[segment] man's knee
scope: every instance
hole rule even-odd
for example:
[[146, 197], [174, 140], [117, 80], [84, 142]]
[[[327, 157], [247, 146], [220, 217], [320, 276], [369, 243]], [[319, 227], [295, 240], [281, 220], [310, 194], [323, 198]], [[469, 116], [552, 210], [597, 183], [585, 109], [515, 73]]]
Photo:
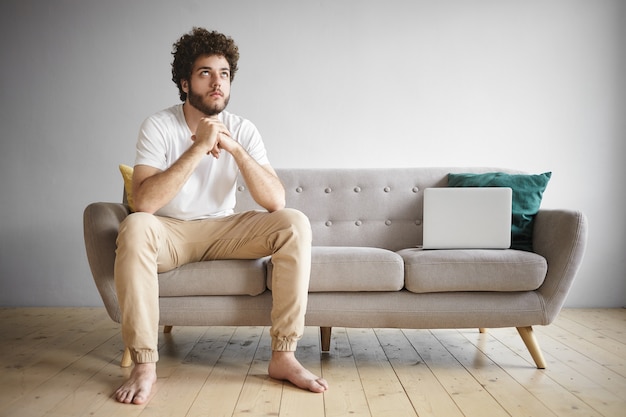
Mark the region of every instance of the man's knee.
[[123, 220], [119, 228], [117, 241], [119, 247], [120, 243], [129, 242], [137, 243], [137, 241], [147, 241], [155, 239], [158, 228], [161, 226], [157, 217], [151, 214], [142, 212], [135, 212], [137, 213], [132, 213]]
[[307, 216], [299, 210], [290, 208], [286, 208], [273, 213], [280, 217], [287, 227], [293, 230], [302, 239], [309, 241], [311, 240], [312, 233], [311, 230], [310, 222]]

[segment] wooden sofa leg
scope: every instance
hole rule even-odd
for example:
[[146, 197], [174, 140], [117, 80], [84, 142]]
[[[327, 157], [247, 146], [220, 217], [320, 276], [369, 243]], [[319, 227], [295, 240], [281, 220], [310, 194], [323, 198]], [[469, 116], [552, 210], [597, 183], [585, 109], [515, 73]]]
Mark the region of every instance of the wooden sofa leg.
[[517, 327], [517, 330], [525, 344], [531, 355], [538, 369], [545, 369], [546, 365], [545, 361], [531, 326], [526, 327]]
[[321, 348], [322, 352], [328, 352], [330, 349], [331, 333], [332, 327], [320, 327], [321, 341]]
[[485, 328], [479, 328], [479, 333], [486, 333], [487, 331], [487, 329]]
[[131, 366], [132, 364], [132, 360], [130, 352], [130, 348], [126, 347], [125, 348], [122, 359], [120, 365], [122, 367], [126, 368]]
[[163, 332], [167, 334], [172, 332], [172, 330], [173, 326], [169, 325], [165, 325], [167, 326], [164, 326]]

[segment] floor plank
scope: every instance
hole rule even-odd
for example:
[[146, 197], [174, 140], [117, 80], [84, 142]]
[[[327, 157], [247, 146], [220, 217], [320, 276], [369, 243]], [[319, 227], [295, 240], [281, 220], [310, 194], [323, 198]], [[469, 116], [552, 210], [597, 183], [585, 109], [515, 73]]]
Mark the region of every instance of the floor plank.
[[[454, 401], [429, 367], [413, 347], [403, 332], [398, 329], [377, 329], [376, 332], [387, 357], [413, 406], [420, 417], [435, 417], [439, 416], [454, 417], [462, 417], [463, 414]], [[422, 330], [413, 334], [413, 342], [421, 346], [420, 337], [430, 337], [430, 331]]]
[[[530, 415], [547, 417], [556, 415], [516, 380], [510, 378], [506, 371], [479, 349], [475, 349], [484, 341], [480, 340], [487, 338], [489, 334], [481, 334], [476, 330], [464, 331], [467, 337], [455, 330], [443, 330], [438, 332], [437, 339], [493, 398], [497, 403], [513, 417], [522, 417]], [[474, 339], [477, 345], [468, 344], [468, 338]]]
[[249, 372], [255, 354], [257, 350], [263, 329], [262, 327], [240, 327], [235, 329], [225, 348], [215, 363], [202, 388], [197, 395], [197, 399], [190, 411], [190, 415], [208, 415], [223, 416], [231, 416], [236, 408], [246, 377]]
[[[542, 370], [535, 367], [521, 338], [515, 329], [489, 329], [488, 334], [491, 336], [481, 349], [493, 360], [501, 365], [506, 372], [510, 376], [523, 386], [534, 396], [558, 416], [602, 416], [577, 396], [578, 392], [569, 391], [553, 378], [563, 370], [557, 366], [558, 362], [549, 350], [543, 349], [544, 356], [547, 362], [547, 369]], [[540, 337], [539, 342], [542, 347], [545, 341]]]
[[[6, 399], [1, 402], [1, 410], [9, 416], [19, 412], [25, 415], [43, 415], [52, 408], [61, 400], [75, 391], [81, 383], [93, 375], [103, 364], [93, 361], [90, 352], [94, 351], [96, 356], [101, 350], [97, 348], [119, 332], [111, 323], [99, 314], [94, 316], [92, 311], [85, 310], [78, 320], [68, 320], [71, 330], [61, 331], [63, 324], [58, 317], [45, 317], [50, 320], [49, 327], [53, 329], [55, 336], [46, 336], [47, 343], [41, 345], [37, 340], [35, 349], [10, 347], [16, 351], [15, 355], [6, 355], [12, 365], [5, 366], [0, 378], [0, 388]], [[39, 334], [48, 334], [43, 328]]]
[[558, 318], [564, 317], [580, 323], [587, 328], [594, 330], [602, 334], [606, 337], [617, 340], [622, 344], [626, 344], [626, 308], [620, 309], [563, 309]]
[[324, 393], [326, 417], [358, 416], [366, 417], [371, 416], [368, 405], [365, 391], [361, 382], [355, 360], [345, 328], [333, 328], [331, 336], [331, 353], [324, 353], [322, 359], [323, 376], [332, 388]]
[[[232, 416], [241, 417], [279, 416], [281, 402], [283, 391], [283, 383], [269, 377], [267, 370], [271, 354], [270, 343], [269, 328], [265, 328], [261, 334], [261, 338], [253, 359], [249, 370], [246, 376], [240, 396]], [[207, 389], [212, 389], [209, 385]]]
[[131, 369], [118, 367], [123, 349], [118, 323], [111, 322], [103, 308], [0, 308], [0, 417], [152, 416], [322, 416], [327, 417], [352, 416], [445, 416], [622, 417], [626, 404], [626, 309], [565, 309], [550, 326], [536, 326], [535, 330], [548, 366], [546, 370], [537, 370], [516, 329], [490, 329], [483, 335], [475, 329], [447, 330], [333, 328], [330, 353], [320, 353], [319, 328], [307, 327], [296, 356], [308, 368], [327, 379], [332, 388], [323, 394], [314, 394], [298, 389], [289, 383], [268, 378], [267, 368], [271, 354], [268, 327], [175, 327], [171, 334], [160, 333], [158, 376], [149, 404], [142, 406], [119, 404], [112, 397], [113, 392], [129, 375]]
[[385, 354], [373, 330], [369, 329], [348, 329], [348, 335], [361, 381], [368, 400], [371, 415], [375, 417], [387, 416], [392, 417], [417, 416], [415, 411]]
[[110, 401], [114, 388], [121, 384], [123, 378], [119, 364], [124, 346], [119, 332], [91, 353], [92, 360], [99, 362], [102, 366], [88, 380], [83, 382], [76, 390], [61, 401], [44, 416], [48, 417], [85, 416], [89, 416], [101, 407], [105, 402]]
[[617, 334], [609, 330], [601, 329], [592, 329], [580, 323], [574, 319], [566, 317], [559, 317], [559, 319], [553, 324], [570, 333], [579, 335], [600, 348], [605, 350], [619, 357], [622, 362], [626, 362], [626, 342], [621, 341]]
[[420, 330], [406, 330], [405, 333], [415, 349], [432, 371], [453, 400], [464, 414], [468, 415], [485, 417], [508, 416], [507, 411], [503, 409], [474, 377], [463, 368], [458, 361], [445, 347], [439, 340], [438, 336], [442, 331], [436, 330], [417, 336]]
[[[230, 328], [225, 331], [215, 332], [211, 330], [222, 330], [218, 328], [211, 329], [203, 328], [195, 328], [200, 331], [189, 336], [188, 348], [190, 348], [184, 357], [182, 353], [178, 356], [183, 359], [178, 363], [173, 362], [172, 371], [167, 377], [161, 377], [162, 383], [158, 396], [151, 401], [147, 411], [153, 417], [183, 415], [187, 414], [199, 395], [220, 356], [232, 338], [234, 329]], [[179, 345], [178, 341], [181, 328], [175, 327], [170, 337], [175, 345]], [[199, 415], [206, 415], [208, 408]], [[162, 368], [159, 362], [158, 371]]]
[[593, 362], [599, 364], [603, 367], [611, 369], [622, 377], [626, 378], [626, 369], [623, 359], [586, 338], [587, 333], [582, 335], [571, 333], [556, 323], [548, 329], [543, 326], [537, 326], [536, 334], [544, 338], [548, 338], [552, 341], [557, 341], [569, 348], [567, 349], [579, 353], [583, 357], [587, 358]]

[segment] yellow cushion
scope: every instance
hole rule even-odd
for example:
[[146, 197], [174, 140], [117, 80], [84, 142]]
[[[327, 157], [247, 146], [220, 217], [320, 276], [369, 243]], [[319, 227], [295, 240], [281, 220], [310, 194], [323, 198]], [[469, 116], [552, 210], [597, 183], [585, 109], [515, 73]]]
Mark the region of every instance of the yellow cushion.
[[122, 175], [124, 183], [124, 187], [126, 195], [126, 199], [131, 210], [134, 212], [134, 201], [132, 193], [132, 180], [134, 168], [123, 164], [119, 164], [119, 169]]

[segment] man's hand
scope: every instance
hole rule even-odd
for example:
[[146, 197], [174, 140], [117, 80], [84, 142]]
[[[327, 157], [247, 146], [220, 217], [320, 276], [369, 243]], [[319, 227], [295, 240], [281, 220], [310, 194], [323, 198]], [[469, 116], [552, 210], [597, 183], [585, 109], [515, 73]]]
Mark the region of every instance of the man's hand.
[[165, 171], [143, 165], [135, 166], [133, 178], [133, 191], [135, 198], [135, 207], [137, 211], [152, 213], [156, 212], [175, 197], [196, 168], [199, 162], [209, 153], [217, 159], [222, 148], [230, 152], [238, 148], [242, 149], [237, 142], [232, 139], [228, 130], [217, 118], [202, 118], [196, 129], [196, 134], [192, 136], [194, 144], [175, 162]]
[[227, 128], [216, 118], [202, 118], [198, 124], [195, 135], [192, 136], [192, 140], [199, 146], [201, 146], [206, 149], [206, 153], [218, 158], [222, 149], [223, 149], [231, 153], [235, 150], [236, 144]]
[[194, 144], [192, 148], [198, 148], [204, 154], [209, 154], [216, 158], [220, 156], [222, 150], [227, 151], [234, 158], [254, 200], [270, 212], [284, 208], [285, 204], [285, 191], [276, 173], [270, 165], [260, 166], [236, 140], [232, 139], [231, 134], [226, 127], [215, 117], [203, 117], [197, 125], [196, 132], [192, 137]]

